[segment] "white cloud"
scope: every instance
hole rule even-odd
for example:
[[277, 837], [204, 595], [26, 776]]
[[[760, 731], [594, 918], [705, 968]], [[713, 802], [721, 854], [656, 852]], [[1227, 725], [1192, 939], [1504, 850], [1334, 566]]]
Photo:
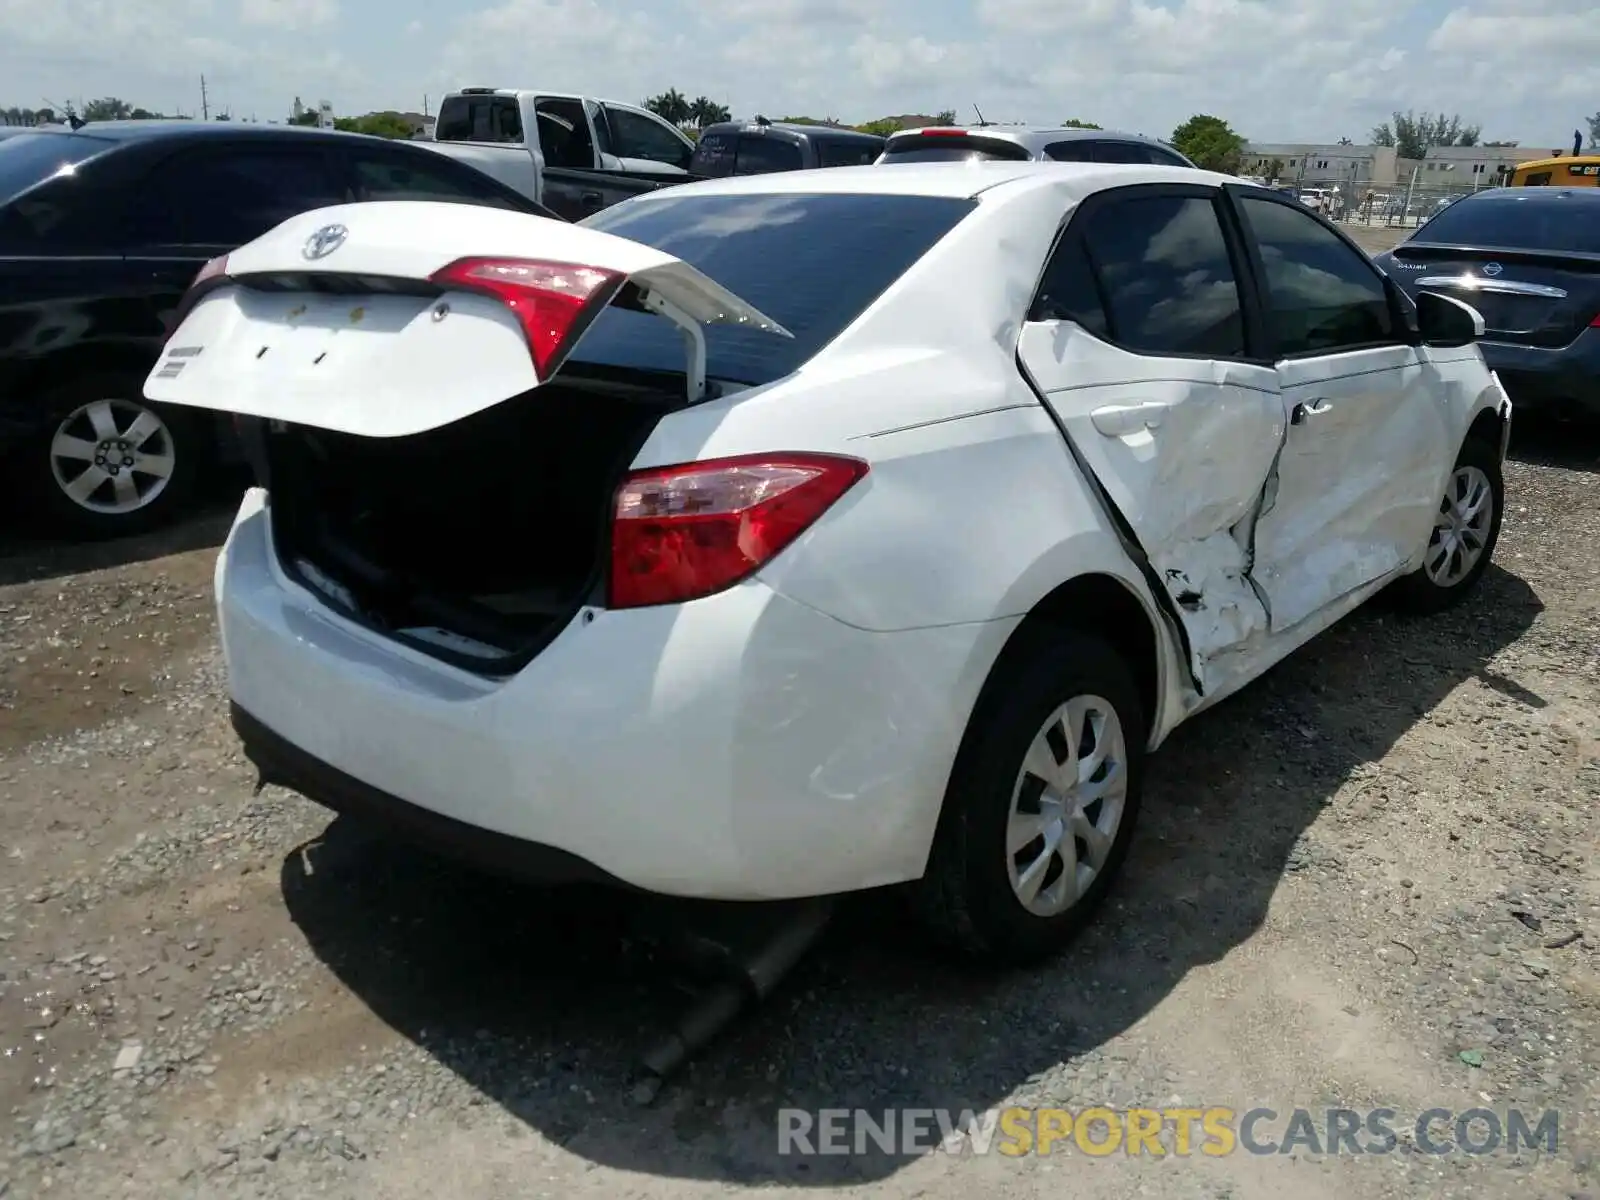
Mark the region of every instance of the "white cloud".
[[[1565, 145], [1572, 127], [1600, 105], [1600, 29], [1592, 0], [879, 0], [870, 6], [857, 0], [475, 0], [425, 7], [418, 0], [0, 0], [0, 105], [112, 94], [152, 108], [196, 107], [199, 74], [206, 73], [215, 101], [264, 115], [285, 111], [295, 94], [331, 98], [340, 113], [416, 105], [412, 98], [465, 85], [538, 86], [633, 101], [671, 87], [724, 102], [737, 114], [834, 116], [857, 122], [885, 114], [979, 108], [990, 118], [1053, 122], [1069, 116], [1163, 136], [1196, 111], [1214, 113], [1257, 140], [1358, 139], [1395, 109], [1459, 112], [1490, 136]], [[305, 30], [318, 31], [308, 55]]]
[[245, 24], [271, 27], [294, 31], [332, 23], [340, 15], [337, 0], [240, 0], [240, 18]]

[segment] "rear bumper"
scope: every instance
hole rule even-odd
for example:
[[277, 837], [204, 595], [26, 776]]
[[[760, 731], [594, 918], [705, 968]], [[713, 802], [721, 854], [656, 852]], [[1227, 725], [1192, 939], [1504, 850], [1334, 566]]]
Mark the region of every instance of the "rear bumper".
[[688, 605], [617, 612], [586, 610], [516, 677], [491, 681], [457, 669], [341, 619], [282, 573], [270, 544], [270, 512], [260, 491], [250, 492], [217, 563], [221, 639], [241, 737], [265, 774], [336, 810], [363, 814], [499, 870], [540, 879], [607, 879], [656, 893], [725, 900], [787, 899], [864, 889], [920, 877], [967, 714], [1015, 619], [895, 633], [856, 630], [753, 581]]
[[1600, 419], [1600, 328], [1589, 328], [1565, 348], [1551, 349], [1487, 340], [1478, 343], [1488, 366], [1496, 371], [1519, 412]]

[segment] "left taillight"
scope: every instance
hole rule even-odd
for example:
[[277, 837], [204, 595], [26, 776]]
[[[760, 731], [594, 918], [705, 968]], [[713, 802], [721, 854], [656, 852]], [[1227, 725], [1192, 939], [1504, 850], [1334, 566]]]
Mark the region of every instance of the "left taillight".
[[178, 305], [167, 317], [165, 323], [165, 332], [168, 337], [172, 335], [203, 295], [227, 281], [228, 255], [222, 255], [207, 261], [200, 269], [182, 296]]
[[843, 456], [791, 452], [726, 458], [634, 472], [618, 488], [613, 514], [611, 563], [607, 605], [617, 609], [685, 602], [721, 591], [751, 576], [803, 533], [869, 471], [867, 462]]
[[607, 305], [627, 278], [619, 272], [577, 264], [534, 260], [487, 258], [460, 258], [432, 275], [430, 281], [443, 287], [484, 293], [497, 299], [509, 308], [523, 329], [536, 372], [542, 381], [551, 375], [596, 314]]

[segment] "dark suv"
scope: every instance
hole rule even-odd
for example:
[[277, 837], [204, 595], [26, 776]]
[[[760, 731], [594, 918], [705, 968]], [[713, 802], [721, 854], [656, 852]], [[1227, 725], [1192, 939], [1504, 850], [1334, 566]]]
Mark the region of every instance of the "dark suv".
[[0, 502], [40, 513], [62, 531], [87, 538], [142, 531], [162, 522], [180, 506], [205, 464], [231, 443], [214, 417], [150, 404], [142, 398], [143, 385], [164, 341], [166, 320], [202, 265], [306, 210], [350, 202], [409, 199], [486, 205], [560, 219], [486, 175], [417, 144], [303, 128], [222, 123], [140, 121], [95, 123], [71, 132], [36, 132], [0, 140], [0, 455], [23, 494]]
[[726, 122], [707, 126], [701, 134], [688, 168], [691, 175], [715, 177], [873, 164], [884, 146], [885, 138], [838, 127], [774, 122], [758, 119], [752, 123]]

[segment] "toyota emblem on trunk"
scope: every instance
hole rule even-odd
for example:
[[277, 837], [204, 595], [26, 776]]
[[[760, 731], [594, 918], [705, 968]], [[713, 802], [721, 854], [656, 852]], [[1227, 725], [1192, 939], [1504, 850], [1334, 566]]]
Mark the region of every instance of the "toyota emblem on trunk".
[[308, 260], [316, 260], [326, 257], [343, 244], [348, 234], [348, 228], [341, 224], [332, 224], [319, 229], [310, 236], [303, 247], [303, 256]]
[[1502, 268], [1500, 264], [1496, 263], [1489, 263], [1483, 267], [1483, 274], [1490, 276], [1497, 276], [1501, 274]]

